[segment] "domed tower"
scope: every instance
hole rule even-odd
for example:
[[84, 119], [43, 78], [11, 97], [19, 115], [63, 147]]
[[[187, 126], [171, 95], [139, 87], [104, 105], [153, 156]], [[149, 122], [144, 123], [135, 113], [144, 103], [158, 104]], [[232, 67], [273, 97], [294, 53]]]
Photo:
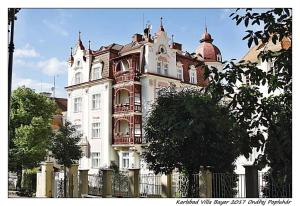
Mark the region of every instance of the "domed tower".
[[205, 31], [202, 35], [200, 41], [200, 45], [196, 48], [196, 52], [195, 52], [199, 59], [200, 60], [204, 61], [207, 65], [212, 66], [214, 66], [221, 69], [222, 66], [221, 61], [222, 63], [222, 58], [221, 53], [218, 47], [213, 44], [213, 40], [210, 34], [208, 33], [207, 28], [208, 27], [205, 27]]

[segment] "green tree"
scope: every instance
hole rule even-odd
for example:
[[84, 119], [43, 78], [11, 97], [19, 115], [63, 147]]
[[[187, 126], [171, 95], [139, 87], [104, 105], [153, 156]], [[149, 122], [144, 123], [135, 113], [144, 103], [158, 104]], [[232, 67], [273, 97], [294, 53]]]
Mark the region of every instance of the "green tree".
[[[238, 9], [230, 15], [237, 25], [241, 25], [242, 21], [247, 29], [246, 34], [243, 40], [247, 40], [249, 48], [255, 43], [259, 50], [258, 58], [265, 62], [274, 62], [274, 70], [264, 71], [260, 69], [257, 62], [241, 61], [237, 63], [233, 60], [224, 63], [223, 71], [218, 72], [216, 68], [210, 68], [206, 67], [206, 77], [210, 76], [211, 80], [205, 92], [213, 95], [215, 100], [222, 100], [226, 99], [230, 113], [236, 120], [248, 133], [241, 141], [243, 143], [242, 148], [242, 153], [247, 157], [251, 152], [253, 147], [264, 152], [258, 157], [255, 164], [262, 168], [267, 165], [271, 167], [269, 174], [274, 175], [275, 179], [284, 179], [286, 184], [291, 184], [292, 180], [292, 16], [291, 9], [281, 9], [277, 8], [264, 11], [260, 13], [251, 9]], [[272, 44], [282, 44], [282, 49], [276, 51], [270, 49]], [[243, 76], [248, 77], [250, 84], [248, 85], [243, 82]], [[268, 92], [268, 96], [264, 94], [260, 87], [265, 87]], [[267, 133], [267, 138], [263, 135]]]
[[56, 109], [55, 103], [49, 98], [43, 95], [35, 93], [31, 88], [20, 87], [13, 92], [11, 100], [11, 114], [9, 130], [10, 137], [9, 135], [8, 166], [10, 171], [16, 172], [18, 177], [17, 188], [21, 188], [22, 174], [22, 169], [30, 169], [36, 167], [44, 159], [47, 154], [47, 150], [52, 132], [50, 125], [52, 117]]
[[214, 172], [222, 172], [233, 173], [235, 159], [239, 156], [238, 145], [238, 138], [239, 131], [235, 124], [234, 119], [230, 118], [227, 109], [222, 104], [218, 104], [208, 95], [203, 95], [202, 92], [195, 90], [190, 90], [175, 91], [171, 88], [170, 90], [164, 90], [153, 105], [144, 127], [145, 131], [145, 138], [148, 143], [146, 151], [143, 155], [151, 170], [153, 170], [157, 173], [161, 172], [166, 174], [170, 173], [176, 168], [187, 175], [189, 181], [188, 188], [188, 197], [197, 197], [194, 179], [192, 174], [198, 174], [201, 166], [206, 167], [210, 166]]
[[70, 122], [66, 121], [64, 125], [56, 132], [51, 140], [51, 145], [50, 149], [54, 158], [56, 159], [57, 163], [64, 166], [64, 197], [66, 197], [67, 188], [66, 187], [67, 178], [66, 173], [66, 168], [70, 167], [73, 164], [78, 162], [82, 155], [81, 146], [80, 148], [79, 142], [81, 138], [82, 135], [78, 132], [74, 126], [72, 126]]

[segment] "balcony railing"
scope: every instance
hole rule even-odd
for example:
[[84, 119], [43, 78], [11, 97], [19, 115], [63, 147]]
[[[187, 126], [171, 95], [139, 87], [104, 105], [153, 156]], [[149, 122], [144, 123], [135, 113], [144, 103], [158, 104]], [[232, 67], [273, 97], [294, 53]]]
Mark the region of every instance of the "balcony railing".
[[115, 133], [114, 136], [114, 144], [134, 144], [134, 139], [128, 134], [119, 133]]
[[134, 137], [130, 136], [132, 135], [120, 133], [115, 133], [114, 136], [114, 144], [143, 144], [141, 135], [134, 135]]
[[115, 74], [115, 77], [116, 83], [129, 81], [133, 81], [135, 78], [134, 79], [135, 75], [136, 74], [128, 73], [124, 73], [118, 72], [120, 73]]
[[[131, 107], [128, 103], [126, 104], [115, 104], [114, 107], [114, 113], [119, 113], [128, 112], [133, 110], [132, 107], [132, 105]], [[141, 105], [134, 105], [134, 112], [142, 112], [142, 108]]]
[[124, 112], [128, 112], [130, 108], [129, 105], [130, 104], [117, 104], [115, 105], [114, 106], [114, 111], [115, 113]]

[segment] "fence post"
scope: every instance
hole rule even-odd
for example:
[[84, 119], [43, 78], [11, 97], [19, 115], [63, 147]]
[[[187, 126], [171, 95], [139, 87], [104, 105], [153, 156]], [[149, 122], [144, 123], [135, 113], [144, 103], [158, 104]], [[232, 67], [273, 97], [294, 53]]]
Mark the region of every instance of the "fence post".
[[81, 196], [88, 194], [88, 171], [90, 170], [86, 170], [82, 169], [80, 170], [79, 171], [79, 197], [83, 197]]
[[69, 197], [78, 197], [78, 164], [72, 164], [69, 169], [68, 173], [69, 185]]
[[259, 197], [258, 188], [258, 170], [255, 166], [251, 165], [244, 165], [245, 170], [245, 174], [246, 192], [246, 198], [257, 198]]
[[101, 169], [103, 173], [103, 187], [102, 196], [103, 198], [108, 197], [112, 197], [112, 170], [110, 169]]
[[50, 162], [48, 161], [41, 164], [41, 173], [38, 173], [37, 176], [37, 186], [36, 197], [52, 197], [53, 176], [53, 170], [54, 172], [53, 166], [53, 162]]
[[139, 173], [140, 169], [128, 169], [129, 173], [129, 185], [130, 193], [132, 196], [133, 197], [139, 197]]
[[168, 198], [172, 197], [172, 174], [164, 174], [161, 176], [162, 192], [162, 197], [166, 197]]
[[199, 196], [202, 198], [212, 198], [212, 172], [208, 169], [201, 168], [200, 170], [199, 177]]

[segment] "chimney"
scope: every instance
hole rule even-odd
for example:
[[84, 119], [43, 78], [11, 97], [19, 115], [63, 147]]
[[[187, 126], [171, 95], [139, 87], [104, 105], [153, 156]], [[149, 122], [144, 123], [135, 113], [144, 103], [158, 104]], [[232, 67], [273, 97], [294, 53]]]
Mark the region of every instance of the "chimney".
[[132, 38], [132, 42], [138, 42], [142, 41], [142, 37], [144, 37], [140, 34], [137, 33], [133, 35]]
[[182, 48], [182, 44], [175, 42], [173, 42], [173, 44], [171, 46], [172, 49], [180, 50], [181, 52]]

